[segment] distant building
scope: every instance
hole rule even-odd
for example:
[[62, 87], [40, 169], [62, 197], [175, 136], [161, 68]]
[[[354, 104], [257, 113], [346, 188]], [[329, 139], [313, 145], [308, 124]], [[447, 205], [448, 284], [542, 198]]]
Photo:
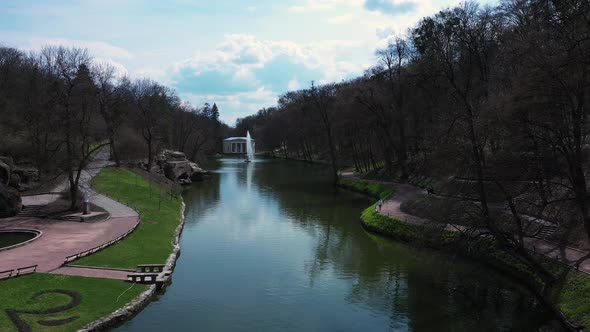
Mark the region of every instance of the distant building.
[[[223, 153], [228, 154], [246, 154], [247, 150], [246, 141], [247, 141], [246, 137], [231, 137], [223, 140]], [[251, 138], [252, 152], [255, 153], [255, 140]]]

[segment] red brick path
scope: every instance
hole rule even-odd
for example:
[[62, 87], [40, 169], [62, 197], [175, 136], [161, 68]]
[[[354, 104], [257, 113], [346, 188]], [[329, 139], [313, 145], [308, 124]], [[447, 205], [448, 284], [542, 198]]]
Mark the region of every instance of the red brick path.
[[66, 257], [92, 248], [110, 241], [132, 229], [139, 220], [138, 217], [125, 217], [121, 218], [111, 218], [103, 222], [89, 223], [32, 218], [11, 218], [0, 220], [0, 230], [20, 228], [40, 230], [43, 234], [39, 238], [23, 246], [8, 250], [0, 251], [0, 270], [7, 270], [37, 264], [39, 272], [48, 272], [56, 269], [62, 265]]

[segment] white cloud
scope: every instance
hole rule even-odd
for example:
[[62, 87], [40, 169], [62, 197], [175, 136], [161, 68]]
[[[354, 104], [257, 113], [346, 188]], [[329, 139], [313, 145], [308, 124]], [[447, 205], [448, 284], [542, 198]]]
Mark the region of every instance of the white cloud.
[[344, 24], [352, 22], [356, 16], [356, 15], [352, 13], [348, 13], [343, 15], [335, 16], [328, 18], [326, 21], [331, 24]]
[[244, 117], [253, 114], [263, 107], [276, 103], [277, 96], [275, 93], [264, 88], [259, 88], [253, 91], [244, 93], [239, 93], [232, 95], [206, 94], [190, 93], [181, 93], [180, 97], [195, 105], [201, 105], [208, 101], [210, 103], [214, 102], [218, 105], [220, 112], [220, 118], [227, 123], [233, 125], [237, 118]]
[[333, 54], [343, 49], [360, 48], [365, 46], [364, 42], [348, 40], [327, 40], [320, 43], [304, 45], [289, 41], [276, 41], [259, 39], [252, 35], [236, 34], [225, 35], [223, 40], [216, 49], [207, 53], [197, 55], [175, 64], [162, 71], [180, 91], [189, 92], [207, 93], [217, 89], [222, 93], [227, 94], [254, 90], [258, 86], [279, 93], [285, 92], [293, 86], [292, 80], [298, 82], [299, 86], [307, 84], [311, 80], [322, 82], [347, 78], [354, 74], [360, 74], [365, 69], [356, 63], [336, 59]]
[[288, 89], [291, 90], [295, 90], [299, 89], [300, 85], [298, 81], [299, 80], [293, 79], [288, 82]]
[[303, 0], [297, 5], [291, 6], [287, 9], [292, 12], [302, 13], [324, 11], [333, 9], [338, 7], [345, 6], [357, 6], [362, 5], [364, 0]]
[[135, 58], [134, 54], [126, 49], [102, 41], [92, 40], [83, 40], [63, 38], [50, 38], [31, 35], [23, 33], [0, 30], [0, 39], [6, 46], [15, 47], [31, 51], [38, 51], [46, 46], [57, 46], [74, 47], [87, 49], [91, 56], [102, 59], [110, 59], [111, 61], [120, 60], [131, 60]]
[[363, 46], [362, 42], [347, 40], [329, 40], [316, 44], [301, 44], [290, 41], [263, 40], [252, 35], [236, 34], [224, 35], [224, 40], [212, 51], [195, 56], [170, 66], [162, 71], [168, 78], [169, 83], [179, 91], [180, 96], [196, 104], [216, 102], [220, 107], [221, 118], [231, 124], [236, 118], [245, 116], [276, 103], [277, 96], [290, 90], [298, 89], [308, 86], [312, 80], [319, 84], [345, 79], [353, 75], [361, 74], [364, 68], [351, 62], [336, 60], [333, 56], [333, 51], [342, 48]]
[[33, 37], [28, 39], [28, 48], [38, 50], [47, 45], [53, 45], [71, 47], [86, 48], [92, 56], [104, 58], [123, 59], [129, 60], [135, 58], [134, 54], [123, 48], [99, 41], [75, 40], [60, 38], [43, 38]]
[[97, 64], [107, 64], [111, 65], [114, 69], [115, 71], [115, 75], [117, 78], [121, 78], [125, 76], [128, 76], [129, 73], [127, 69], [124, 65], [109, 58], [93, 58], [93, 62]]

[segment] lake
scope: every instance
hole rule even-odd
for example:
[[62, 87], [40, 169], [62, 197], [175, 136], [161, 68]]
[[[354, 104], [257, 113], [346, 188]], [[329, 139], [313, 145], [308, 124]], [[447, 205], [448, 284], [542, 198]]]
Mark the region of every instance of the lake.
[[213, 179], [194, 184], [184, 195], [186, 206], [186, 224], [181, 240], [182, 251], [173, 276], [173, 282], [160, 297], [130, 321], [115, 330], [120, 331], [429, 331], [534, 331], [551, 320], [551, 316], [529, 291], [485, 266], [434, 251], [419, 249], [368, 233], [361, 226], [359, 219], [361, 212], [371, 203], [367, 197], [332, 187], [330, 180], [330, 169], [326, 166], [279, 160], [259, 160], [249, 164], [234, 158], [219, 159], [212, 167]]

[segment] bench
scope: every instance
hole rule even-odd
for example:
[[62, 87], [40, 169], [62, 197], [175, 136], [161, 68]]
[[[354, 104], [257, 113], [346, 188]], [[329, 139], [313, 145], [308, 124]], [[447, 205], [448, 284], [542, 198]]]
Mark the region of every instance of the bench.
[[159, 274], [160, 273], [141, 273], [135, 272], [137, 273], [128, 274], [127, 276], [127, 280], [131, 282], [144, 283], [155, 283]]
[[32, 265], [30, 266], [22, 267], [14, 269], [2, 271], [0, 271], [0, 279], [6, 279], [36, 272], [37, 266], [38, 265]]
[[22, 267], [17, 269], [17, 273], [15, 274], [20, 275], [27, 274], [31, 273], [36, 272], [37, 266], [38, 265], [32, 265], [30, 266]]
[[165, 266], [164, 264], [141, 264], [139, 265], [138, 266], [139, 272], [145, 273], [148, 272], [163, 272], [163, 270]]
[[11, 277], [14, 270], [12, 268], [11, 270], [1, 271], [0, 272], [0, 279], [7, 279]]

